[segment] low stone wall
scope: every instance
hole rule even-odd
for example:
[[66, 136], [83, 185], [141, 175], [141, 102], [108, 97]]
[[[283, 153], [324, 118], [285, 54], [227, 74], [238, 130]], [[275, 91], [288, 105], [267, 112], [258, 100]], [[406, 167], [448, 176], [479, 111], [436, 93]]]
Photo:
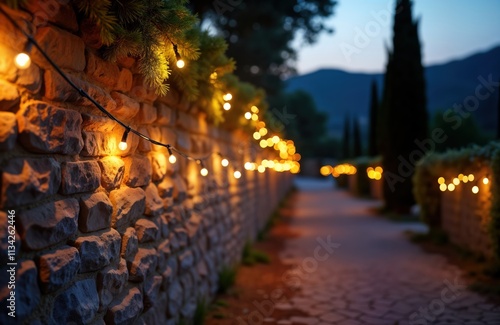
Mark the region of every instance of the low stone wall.
[[[4, 18], [0, 16], [0, 163], [1, 167], [0, 226], [1, 251], [0, 290], [0, 323], [60, 324], [178, 324], [181, 318], [191, 318], [200, 299], [208, 300], [217, 292], [219, 269], [238, 263], [245, 242], [253, 239], [291, 186], [292, 178], [289, 174], [270, 171], [263, 173], [242, 171], [241, 180], [232, 178], [232, 167], [222, 168], [219, 156], [213, 155], [206, 164], [212, 174], [205, 178], [200, 175], [198, 165], [178, 157], [176, 164], [167, 163], [167, 151], [130, 134], [128, 148], [124, 153], [117, 148], [124, 129], [106, 117], [67, 85], [36, 51], [32, 52], [32, 63], [28, 70], [18, 70], [13, 63], [14, 55], [25, 47], [26, 41]], [[73, 9], [65, 4], [46, 20], [33, 20], [32, 14], [41, 8], [31, 5], [32, 13], [8, 10], [16, 19], [30, 30], [41, 45], [74, 82], [120, 119], [152, 137], [193, 155], [218, 152], [237, 158], [239, 162], [259, 160], [260, 155], [246, 135], [230, 133], [207, 124], [205, 114], [188, 103], [181, 94], [171, 91], [167, 97], [158, 98], [135, 71], [134, 59], [126, 59], [114, 64], [101, 60], [91, 46], [93, 39], [80, 31]], [[15, 277], [16, 319], [8, 317], [9, 293], [8, 261], [17, 263]], [[15, 252], [9, 261], [9, 220], [14, 220], [16, 229]]]
[[[490, 190], [491, 182], [485, 185], [482, 181], [483, 178], [492, 175], [489, 167], [483, 167], [481, 170], [474, 173], [476, 181], [458, 185], [453, 191], [449, 191], [441, 192], [441, 227], [447, 234], [451, 242], [470, 251], [483, 255], [487, 258], [491, 258], [493, 254], [491, 239], [488, 228], [491, 220], [491, 213], [492, 195]], [[480, 189], [476, 195], [472, 191], [472, 187], [476, 185]]]
[[382, 179], [378, 180], [372, 179], [369, 180], [370, 186], [370, 196], [375, 199], [379, 200], [383, 200], [383, 184], [384, 180]]

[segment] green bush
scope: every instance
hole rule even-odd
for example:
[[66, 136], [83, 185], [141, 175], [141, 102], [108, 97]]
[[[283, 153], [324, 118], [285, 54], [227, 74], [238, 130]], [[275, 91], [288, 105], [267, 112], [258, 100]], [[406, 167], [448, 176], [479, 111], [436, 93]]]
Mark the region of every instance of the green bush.
[[237, 273], [237, 268], [235, 267], [224, 266], [219, 273], [219, 282], [218, 293], [222, 294], [227, 293], [228, 290], [234, 285]]

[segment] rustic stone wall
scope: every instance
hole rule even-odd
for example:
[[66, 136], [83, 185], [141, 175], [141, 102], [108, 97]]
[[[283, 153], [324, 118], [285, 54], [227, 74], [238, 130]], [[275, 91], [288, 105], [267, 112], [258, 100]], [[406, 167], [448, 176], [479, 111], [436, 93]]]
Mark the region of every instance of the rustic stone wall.
[[[441, 227], [447, 234], [451, 242], [470, 251], [481, 254], [487, 258], [491, 258], [493, 254], [491, 239], [488, 228], [490, 223], [491, 217], [490, 213], [492, 200], [492, 195], [490, 190], [491, 182], [486, 185], [482, 183], [482, 179], [492, 174], [490, 168], [485, 166], [478, 171], [474, 171], [475, 181], [464, 184], [462, 183], [456, 187], [454, 191], [441, 192]], [[471, 191], [474, 185], [479, 186], [479, 191], [476, 195]], [[446, 179], [451, 179], [457, 175], [451, 175]]]
[[[0, 291], [0, 324], [177, 324], [180, 318], [191, 318], [199, 300], [212, 298], [218, 287], [218, 271], [239, 262], [244, 242], [254, 238], [291, 185], [290, 174], [267, 171], [263, 174], [243, 171], [240, 181], [232, 177], [232, 169], [222, 167], [218, 156], [214, 155], [206, 164], [212, 174], [206, 178], [200, 177], [198, 165], [180, 158], [174, 166], [167, 162], [168, 152], [131, 134], [125, 153], [116, 148], [124, 129], [107, 118], [66, 84], [37, 51], [31, 51], [32, 63], [28, 70], [18, 70], [13, 63], [13, 57], [26, 46], [26, 40], [4, 18], [0, 16], [0, 162], [1, 166], [0, 227], [1, 250]], [[142, 132], [194, 155], [218, 151], [237, 158], [241, 164], [246, 160], [259, 160], [259, 155], [245, 136], [228, 132], [207, 124], [205, 115], [186, 101], [181, 94], [172, 92], [159, 99], [135, 71], [134, 59], [126, 59], [114, 64], [102, 60], [95, 52], [95, 37], [81, 29], [70, 6], [60, 4], [47, 15], [40, 15], [41, 8], [37, 1], [29, 1], [30, 12], [7, 10], [25, 27], [72, 80], [116, 116]], [[16, 322], [7, 316], [7, 218], [13, 209], [15, 215], [16, 237]]]

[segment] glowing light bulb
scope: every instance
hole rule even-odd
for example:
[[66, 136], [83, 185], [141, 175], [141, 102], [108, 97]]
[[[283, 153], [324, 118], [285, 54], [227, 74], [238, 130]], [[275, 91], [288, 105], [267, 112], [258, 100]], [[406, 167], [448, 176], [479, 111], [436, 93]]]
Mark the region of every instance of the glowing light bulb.
[[484, 178], [483, 179], [483, 184], [487, 185], [489, 183], [489, 179], [486, 177]]
[[208, 171], [205, 167], [200, 170], [200, 174], [204, 177], [206, 177], [208, 175]]
[[172, 164], [176, 163], [176, 159], [177, 160], [175, 156], [172, 154], [168, 157], [170, 158], [168, 159], [171, 164]]
[[225, 102], [223, 106], [224, 110], [225, 110], [227, 111], [231, 109], [231, 104], [226, 102], [226, 104]]
[[268, 132], [269, 131], [265, 128], [261, 128], [259, 131], [259, 133], [263, 136], [265, 136]]
[[471, 174], [468, 176], [468, 180], [470, 181], [474, 181], [474, 176], [475, 175]]
[[30, 66], [31, 62], [30, 56], [26, 53], [22, 52], [22, 53], [17, 54], [14, 61], [15, 62], [15, 66], [20, 69], [26, 69]]
[[228, 93], [224, 95], [223, 98], [225, 101], [230, 101], [232, 98], [232, 94], [230, 93]]
[[221, 160], [221, 164], [223, 167], [227, 167], [229, 164], [229, 163], [228, 159], [225, 158]]
[[261, 147], [262, 148], [266, 148], [267, 146], [267, 141], [263, 139], [264, 140], [261, 140], [259, 144]]
[[254, 113], [258, 113], [259, 111], [259, 110], [256, 106], [252, 106], [251, 109], [252, 112]]
[[451, 182], [448, 186], [448, 190], [450, 191], [454, 191], [455, 187], [456, 186], [452, 183]]
[[480, 191], [479, 190], [478, 186], [473, 186], [472, 189], [472, 193], [476, 194]]
[[261, 134], [258, 132], [254, 132], [253, 137], [255, 140], [260, 140], [261, 138]]
[[257, 169], [259, 173], [264, 173], [266, 169], [264, 166], [260, 165], [259, 165]]
[[275, 145], [276, 144], [280, 142], [280, 138], [277, 136], [273, 136], [272, 141]]
[[244, 165], [244, 168], [247, 170], [252, 170], [253, 166], [254, 165], [250, 162], [246, 162]]
[[459, 185], [460, 181], [458, 178], [454, 178], [453, 180], [453, 184], [455, 185]]
[[439, 189], [443, 192], [447, 190], [447, 185], [443, 183], [442, 183], [439, 188], [441, 188]]
[[122, 137], [122, 138], [119, 144], [118, 143], [118, 148], [123, 151], [125, 151], [127, 148], [128, 147], [127, 142], [128, 135], [130, 131], [130, 130], [128, 127], [123, 134]]
[[253, 121], [257, 121], [258, 119], [258, 115], [256, 114], [252, 114], [252, 117], [251, 117]]
[[438, 184], [444, 184], [445, 182], [445, 181], [444, 177], [439, 177], [438, 182]]
[[241, 178], [242, 175], [240, 171], [234, 171], [233, 176], [237, 179]]
[[252, 117], [252, 113], [248, 112], [247, 111], [244, 115], [245, 119], [250, 120]]
[[185, 61], [181, 59], [178, 59], [176, 63], [177, 67], [181, 69], [185, 67]]
[[126, 150], [128, 146], [126, 142], [121, 142], [118, 144], [118, 148], [123, 151], [125, 151]]

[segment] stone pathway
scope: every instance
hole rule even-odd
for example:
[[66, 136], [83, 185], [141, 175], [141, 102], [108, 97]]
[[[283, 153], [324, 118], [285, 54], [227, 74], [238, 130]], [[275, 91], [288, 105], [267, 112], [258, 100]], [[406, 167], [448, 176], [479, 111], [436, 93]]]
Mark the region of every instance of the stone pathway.
[[295, 196], [292, 209], [293, 217], [291, 229], [300, 233], [299, 237], [287, 240], [285, 250], [282, 254], [282, 261], [294, 265], [294, 270], [283, 276], [283, 285], [299, 289], [290, 300], [275, 304], [276, 309], [298, 309], [310, 316], [280, 320], [266, 319], [265, 323], [286, 324], [390, 325], [461, 324], [473, 325], [486, 324], [500, 324], [500, 307], [488, 303], [486, 299], [466, 289], [458, 268], [447, 263], [443, 257], [426, 253], [408, 241], [403, 230], [425, 231], [425, 227], [416, 223], [395, 223], [370, 215], [369, 209], [377, 206], [378, 202], [357, 199], [342, 191], [332, 189], [331, 184], [324, 181], [298, 180], [299, 193]]

